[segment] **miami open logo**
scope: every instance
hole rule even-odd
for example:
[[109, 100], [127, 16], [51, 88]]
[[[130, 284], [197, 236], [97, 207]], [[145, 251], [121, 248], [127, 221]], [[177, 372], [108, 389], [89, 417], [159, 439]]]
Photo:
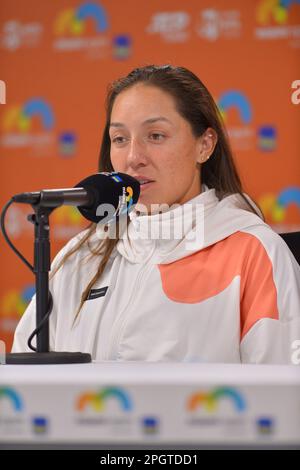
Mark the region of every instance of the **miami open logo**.
[[291, 9], [294, 5], [300, 5], [300, 0], [261, 0], [257, 8], [257, 20], [259, 24], [264, 25], [270, 24], [272, 21], [278, 25], [286, 24], [289, 18], [289, 14]]
[[218, 107], [227, 130], [232, 144], [235, 150], [246, 150], [258, 148], [263, 151], [271, 151], [276, 148], [277, 140], [277, 132], [275, 126], [268, 124], [260, 124], [257, 129], [253, 125], [253, 110], [251, 102], [244, 92], [237, 90], [228, 90], [221, 95], [218, 101]]
[[35, 287], [32, 285], [27, 285], [20, 289], [12, 288], [5, 292], [0, 300], [0, 309], [1, 313], [0, 322], [0, 328], [5, 334], [10, 333], [14, 333], [17, 325], [21, 317], [32, 298], [35, 292]]
[[204, 392], [200, 391], [195, 393], [189, 397], [187, 404], [187, 409], [193, 412], [199, 408], [203, 407], [203, 409], [209, 413], [213, 413], [217, 412], [221, 401], [225, 399], [230, 402], [233, 409], [235, 411], [238, 413], [244, 412], [246, 408], [246, 404], [244, 399], [242, 395], [236, 390], [232, 388], [226, 387], [220, 387], [213, 390], [209, 392]]
[[275, 40], [295, 39], [299, 38], [300, 30], [300, 25], [296, 18], [299, 13], [300, 5], [300, 0], [261, 0], [258, 4], [256, 12], [256, 19], [258, 26], [256, 28], [254, 33], [256, 38], [260, 40]]
[[258, 202], [264, 214], [276, 230], [281, 232], [290, 231], [292, 227], [289, 227], [287, 218], [290, 211], [295, 210], [298, 212], [300, 209], [300, 186], [298, 187], [287, 187], [282, 189], [278, 194], [268, 193], [262, 195], [258, 200]]
[[105, 409], [108, 400], [112, 399], [117, 403], [120, 410], [123, 411], [128, 412], [132, 410], [132, 404], [128, 394], [120, 388], [112, 387], [107, 387], [95, 393], [93, 392], [88, 392], [81, 395], [78, 399], [76, 405], [76, 409], [79, 411], [83, 411], [89, 408], [96, 412], [103, 412]]
[[109, 26], [107, 14], [105, 9], [101, 4], [92, 2], [79, 4], [77, 8], [68, 8], [60, 11], [57, 15], [54, 24], [54, 34], [56, 37], [53, 44], [54, 49], [61, 52], [69, 52], [81, 50], [85, 50], [91, 55], [96, 58], [108, 56], [109, 51], [110, 41], [107, 33]]
[[235, 150], [246, 150], [254, 147], [255, 143], [254, 141], [255, 133], [253, 126], [251, 124], [253, 116], [252, 106], [247, 96], [242, 92], [238, 90], [229, 90], [224, 92], [223, 92], [218, 101], [218, 108], [225, 124], [233, 146]]
[[52, 233], [56, 240], [67, 240], [72, 237], [76, 235], [81, 230], [85, 229], [85, 222], [83, 218], [75, 206], [68, 206], [64, 205], [56, 209], [51, 215]]
[[96, 391], [87, 391], [78, 396], [75, 403], [76, 423], [85, 427], [92, 426], [92, 430], [96, 424], [105, 434], [112, 427], [113, 431], [117, 433], [131, 433], [133, 421], [132, 420], [133, 403], [130, 394], [122, 388], [113, 386], [108, 386]]
[[20, 396], [15, 390], [10, 387], [0, 387], [0, 410], [2, 417], [4, 413], [4, 410], [6, 410], [6, 413], [12, 411], [10, 412], [15, 412], [20, 413], [23, 409], [23, 404], [22, 400]]
[[55, 142], [55, 135], [53, 131], [55, 123], [55, 116], [51, 105], [44, 99], [39, 97], [35, 97], [30, 99], [19, 105], [10, 105], [5, 111], [1, 125], [3, 133], [1, 144], [5, 147], [15, 148], [26, 147], [32, 147], [43, 151], [44, 156], [46, 147], [48, 151], [53, 150], [52, 147]]
[[207, 391], [199, 390], [189, 395], [185, 405], [187, 417], [186, 423], [190, 430], [191, 436], [195, 436], [204, 433], [206, 438], [212, 437], [217, 438], [218, 436], [223, 439], [230, 439], [237, 436], [243, 436], [248, 432], [246, 415], [247, 405], [244, 395], [240, 391], [233, 387], [224, 386], [220, 386]]
[[0, 386], [0, 441], [6, 441], [11, 440], [12, 436], [20, 437], [25, 435], [26, 431], [26, 420], [23, 412], [24, 410], [24, 403], [22, 398], [19, 392], [18, 392], [10, 386]]

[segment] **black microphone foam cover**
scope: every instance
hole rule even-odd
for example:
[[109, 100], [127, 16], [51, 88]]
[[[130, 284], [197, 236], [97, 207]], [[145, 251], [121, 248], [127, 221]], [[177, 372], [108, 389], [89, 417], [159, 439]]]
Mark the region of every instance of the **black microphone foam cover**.
[[[77, 208], [83, 216], [89, 220], [96, 223], [101, 222], [104, 218], [107, 223], [109, 215], [111, 219], [116, 218], [120, 215], [129, 213], [137, 202], [140, 194], [140, 182], [128, 174], [115, 172], [109, 173], [102, 172], [91, 175], [80, 182], [74, 187], [82, 187], [88, 191], [93, 197], [93, 203], [89, 206], [82, 206]], [[103, 204], [108, 204], [114, 207], [115, 212], [112, 214], [97, 215], [97, 210]]]

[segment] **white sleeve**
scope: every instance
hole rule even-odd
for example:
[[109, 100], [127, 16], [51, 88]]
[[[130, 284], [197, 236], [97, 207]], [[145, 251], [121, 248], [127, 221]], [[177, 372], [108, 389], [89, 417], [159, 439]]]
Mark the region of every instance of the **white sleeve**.
[[263, 252], [256, 251], [251, 262], [252, 266], [246, 283], [251, 294], [247, 300], [247, 293], [244, 300], [247, 310], [244, 316], [250, 319], [240, 345], [241, 361], [248, 363], [281, 364], [299, 364], [297, 351], [300, 343], [300, 267], [284, 241], [276, 234], [260, 240]]

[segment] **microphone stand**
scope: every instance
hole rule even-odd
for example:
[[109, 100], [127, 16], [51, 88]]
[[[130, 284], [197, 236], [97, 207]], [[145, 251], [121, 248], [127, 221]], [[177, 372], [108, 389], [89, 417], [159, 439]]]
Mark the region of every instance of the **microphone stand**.
[[[91, 362], [91, 355], [87, 353], [75, 352], [59, 352], [49, 351], [49, 318], [53, 305], [52, 296], [49, 290], [49, 273], [51, 264], [50, 259], [49, 220], [49, 216], [55, 207], [44, 206], [42, 202], [39, 204], [32, 204], [35, 213], [28, 216], [28, 220], [34, 224], [35, 241], [34, 242], [34, 266], [36, 293], [36, 331], [36, 352], [20, 353], [10, 353], [6, 354], [6, 364], [57, 364], [86, 363]], [[31, 334], [30, 340], [35, 335]]]

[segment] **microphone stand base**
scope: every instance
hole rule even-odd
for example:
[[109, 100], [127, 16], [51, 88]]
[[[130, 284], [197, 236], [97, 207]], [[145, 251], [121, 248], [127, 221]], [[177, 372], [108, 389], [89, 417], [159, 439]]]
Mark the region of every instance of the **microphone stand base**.
[[6, 359], [5, 363], [8, 365], [27, 364], [68, 364], [85, 363], [89, 363], [92, 361], [90, 353], [72, 352], [31, 352], [33, 353], [27, 352], [29, 353], [10, 353], [6, 354], [5, 359]]

